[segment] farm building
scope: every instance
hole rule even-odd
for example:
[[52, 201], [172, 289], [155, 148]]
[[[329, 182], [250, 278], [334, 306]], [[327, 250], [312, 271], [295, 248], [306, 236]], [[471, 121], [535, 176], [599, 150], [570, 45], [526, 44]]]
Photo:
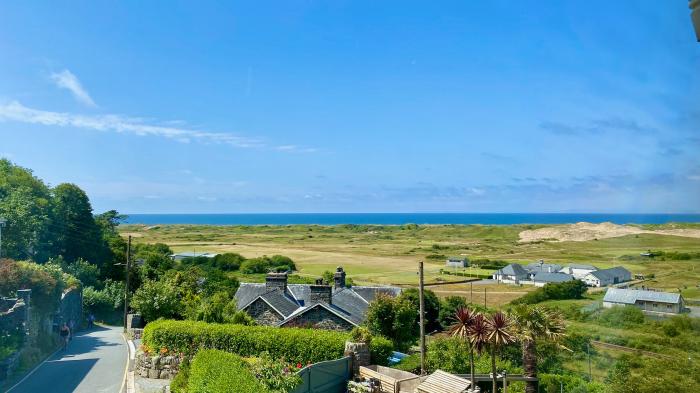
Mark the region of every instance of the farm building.
[[534, 285], [540, 287], [545, 285], [548, 283], [560, 283], [574, 280], [574, 277], [572, 275], [563, 273], [556, 272], [552, 273], [546, 272], [538, 272], [532, 277], [532, 281]]
[[571, 274], [574, 278], [582, 280], [585, 276], [594, 271], [599, 270], [595, 266], [583, 264], [570, 264], [558, 271], [561, 273]]
[[369, 303], [379, 295], [398, 296], [402, 289], [395, 287], [380, 287], [358, 286], [347, 287], [345, 281], [346, 273], [339, 266], [334, 275], [334, 286], [328, 285], [319, 281], [316, 285], [300, 284], [288, 284], [287, 273], [268, 273], [265, 283], [241, 283], [235, 296], [239, 310], [244, 310], [260, 325], [287, 327], [310, 327], [329, 330], [350, 330], [364, 322]]
[[601, 287], [625, 282], [631, 280], [631, 272], [623, 267], [618, 266], [613, 268], [597, 270], [586, 275], [583, 280], [587, 285], [595, 287]]
[[684, 300], [682, 296], [678, 293], [659, 292], [647, 290], [626, 289], [616, 288], [608, 288], [603, 300], [603, 306], [607, 308], [626, 305], [635, 306], [647, 313], [679, 314], [685, 311]]
[[493, 274], [492, 278], [497, 281], [501, 283], [518, 284], [523, 283], [523, 281], [528, 281], [529, 275], [527, 271], [521, 265], [517, 264], [510, 264], [498, 270]]
[[452, 257], [447, 259], [446, 263], [446, 267], [459, 268], [464, 268], [469, 266], [469, 263], [467, 258], [466, 257], [462, 257], [458, 258], [456, 257]]

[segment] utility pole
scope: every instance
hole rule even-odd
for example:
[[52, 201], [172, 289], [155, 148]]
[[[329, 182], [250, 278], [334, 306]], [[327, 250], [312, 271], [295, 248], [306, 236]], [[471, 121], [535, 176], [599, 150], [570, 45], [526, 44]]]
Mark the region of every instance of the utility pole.
[[131, 235], [129, 235], [128, 238], [126, 260], [126, 270], [125, 268], [126, 276], [125, 292], [124, 305], [124, 313], [123, 317], [124, 323], [124, 332], [127, 333], [127, 319], [129, 303], [129, 296], [130, 270], [131, 248]]
[[421, 375], [426, 375], [425, 360], [426, 351], [425, 338], [425, 332], [424, 309], [424, 276], [423, 261], [419, 261], [419, 302], [420, 308], [419, 312], [420, 334], [420, 348], [421, 354], [420, 358], [421, 362]]
[[486, 307], [487, 297], [486, 293], [486, 289], [484, 286], [484, 307]]
[[2, 256], [2, 229], [5, 225], [6, 224], [6, 220], [4, 218], [0, 218], [0, 259]]
[[473, 282], [470, 282], [470, 304], [473, 304]]

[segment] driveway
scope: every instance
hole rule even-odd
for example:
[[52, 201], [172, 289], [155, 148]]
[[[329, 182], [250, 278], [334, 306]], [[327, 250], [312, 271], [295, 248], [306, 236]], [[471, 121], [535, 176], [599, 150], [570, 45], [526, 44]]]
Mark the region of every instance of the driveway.
[[21, 382], [10, 389], [7, 393], [28, 393], [41, 392], [64, 393], [76, 392], [83, 393], [120, 393], [127, 363], [128, 355], [128, 349], [122, 337], [122, 327], [103, 327], [99, 326], [89, 331], [79, 332], [69, 345], [67, 351], [59, 351], [24, 378]]

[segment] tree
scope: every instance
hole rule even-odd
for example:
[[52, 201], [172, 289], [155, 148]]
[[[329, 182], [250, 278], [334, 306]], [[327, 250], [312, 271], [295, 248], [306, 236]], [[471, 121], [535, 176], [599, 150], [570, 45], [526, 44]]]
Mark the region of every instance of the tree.
[[474, 367], [474, 347], [469, 339], [473, 333], [476, 316], [480, 315], [465, 307], [459, 307], [454, 315], [455, 322], [450, 327], [449, 332], [451, 336], [459, 338], [469, 344], [469, 363], [471, 387], [475, 386]]
[[458, 309], [469, 306], [466, 299], [460, 296], [448, 296], [441, 302], [438, 319], [440, 324], [444, 327], [448, 327], [452, 325], [455, 321], [455, 315]]
[[491, 351], [492, 379], [493, 393], [497, 393], [497, 381], [496, 358], [499, 349], [515, 341], [515, 337], [512, 331], [513, 324], [511, 318], [506, 314], [501, 311], [497, 311], [486, 318], [485, 323], [487, 331], [487, 341]]
[[143, 284], [134, 294], [131, 300], [131, 306], [141, 314], [146, 321], [153, 321], [159, 318], [180, 318], [181, 304], [179, 297], [178, 288], [165, 280], [159, 281], [146, 280]]
[[241, 265], [246, 259], [238, 253], [224, 253], [216, 255], [213, 259], [214, 265], [219, 269], [226, 271], [234, 271], [239, 269]]
[[372, 334], [387, 337], [394, 343], [395, 347], [401, 349], [405, 349], [414, 343], [418, 336], [419, 327], [416, 322], [416, 318], [417, 310], [409, 301], [384, 295], [381, 295], [373, 301], [369, 305], [365, 324]]
[[[426, 328], [428, 333], [441, 330], [441, 326], [439, 321], [440, 305], [440, 301], [433, 291], [428, 290], [424, 290], [424, 300]], [[409, 301], [415, 310], [419, 310], [420, 305], [419, 294], [419, 290], [415, 288], [410, 288], [403, 291], [399, 297], [401, 299]], [[416, 315], [415, 323], [419, 325], [419, 315]]]
[[[521, 305], [516, 307], [512, 310], [512, 314], [516, 335], [522, 345], [523, 367], [525, 376], [535, 378], [537, 377], [537, 342], [541, 340], [545, 340], [553, 343], [560, 344], [565, 335], [565, 327], [562, 315], [558, 312], [552, 311], [540, 306], [533, 306]], [[537, 381], [527, 381], [525, 393], [534, 393], [538, 391]]]

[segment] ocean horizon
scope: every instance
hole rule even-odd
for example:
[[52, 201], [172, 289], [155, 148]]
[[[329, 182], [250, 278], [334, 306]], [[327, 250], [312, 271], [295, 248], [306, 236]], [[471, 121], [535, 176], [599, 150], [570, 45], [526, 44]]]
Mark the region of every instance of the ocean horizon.
[[523, 224], [568, 224], [580, 222], [600, 223], [607, 222], [618, 224], [661, 224], [673, 222], [700, 223], [700, 214], [643, 214], [621, 213], [617, 214], [603, 213], [238, 213], [236, 214], [129, 214], [125, 224], [138, 224], [153, 225], [164, 224], [217, 225], [340, 225], [345, 224], [368, 225], [402, 225], [411, 223], [427, 225], [452, 224], [462, 225], [477, 224], [500, 225]]

